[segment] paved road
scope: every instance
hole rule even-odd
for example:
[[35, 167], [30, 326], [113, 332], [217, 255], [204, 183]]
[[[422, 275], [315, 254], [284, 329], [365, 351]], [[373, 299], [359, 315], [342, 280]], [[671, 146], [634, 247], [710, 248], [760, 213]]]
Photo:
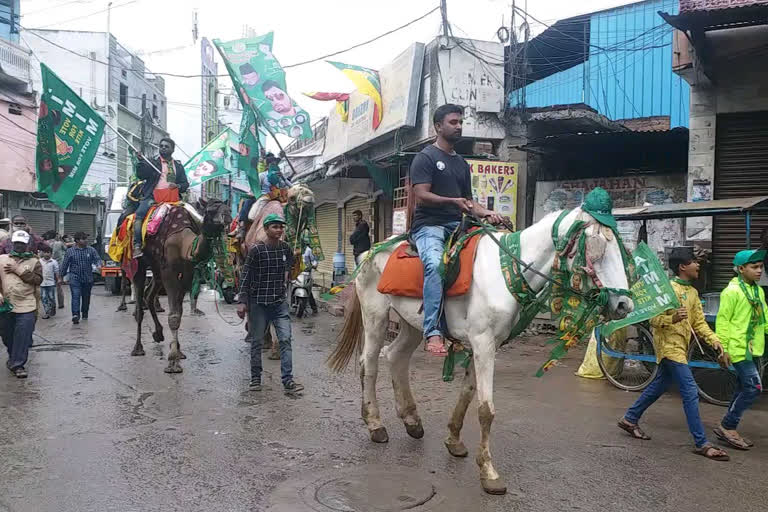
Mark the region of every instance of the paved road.
[[[294, 326], [296, 376], [308, 387], [303, 399], [292, 399], [281, 394], [278, 363], [266, 361], [269, 389], [259, 394], [248, 392], [248, 346], [242, 342], [242, 327], [230, 327], [216, 314], [210, 293], [201, 300], [206, 318], [183, 318], [182, 346], [188, 357], [183, 375], [164, 375], [166, 344], [153, 344], [145, 322], [147, 357], [130, 358], [135, 332], [130, 314], [113, 312], [118, 302], [97, 286], [91, 320], [72, 327], [67, 314], [40, 321], [28, 381], [18, 381], [7, 373], [0, 373], [0, 512], [97, 511], [313, 511], [351, 510], [335, 492], [345, 485], [369, 496], [372, 510], [414, 510], [561, 511], [565, 510], [672, 511], [762, 510], [768, 499], [764, 478], [768, 448], [766, 407], [748, 414], [742, 428], [758, 445], [749, 453], [733, 453], [731, 463], [715, 463], [689, 453], [691, 443], [677, 396], [666, 396], [650, 411], [644, 424], [654, 441], [642, 443], [628, 438], [615, 427], [615, 421], [636, 395], [618, 391], [605, 382], [581, 380], [572, 376], [581, 354], [576, 352], [541, 380], [531, 376], [544, 357], [545, 348], [530, 340], [504, 348], [497, 359], [496, 408], [492, 447], [497, 469], [508, 479], [510, 493], [503, 497], [486, 496], [480, 488], [473, 458], [452, 459], [441, 446], [447, 420], [460, 382], [442, 383], [438, 361], [417, 353], [413, 368], [414, 389], [427, 432], [423, 441], [409, 438], [396, 417], [386, 367], [380, 374], [379, 394], [391, 441], [387, 445], [370, 444], [359, 416], [359, 381], [353, 368], [342, 375], [330, 375], [322, 363], [332, 347], [339, 319], [322, 314]], [[465, 439], [473, 456], [479, 436], [473, 406], [465, 428]], [[705, 423], [715, 425], [723, 409], [702, 404]], [[222, 306], [224, 317], [235, 322], [233, 306]], [[421, 506], [410, 501], [424, 495], [426, 502]]]

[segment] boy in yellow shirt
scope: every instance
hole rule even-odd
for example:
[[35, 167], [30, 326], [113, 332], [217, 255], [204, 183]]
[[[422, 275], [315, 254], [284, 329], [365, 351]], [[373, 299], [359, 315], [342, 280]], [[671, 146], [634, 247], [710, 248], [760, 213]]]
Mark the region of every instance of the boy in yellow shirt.
[[692, 247], [675, 247], [670, 254], [669, 261], [670, 268], [676, 275], [671, 284], [681, 305], [680, 309], [668, 311], [650, 320], [652, 328], [658, 368], [657, 375], [619, 422], [617, 426], [637, 439], [648, 440], [652, 439], [637, 425], [644, 411], [659, 399], [673, 382], [678, 386], [683, 402], [683, 406], [689, 429], [694, 439], [695, 445], [694, 453], [719, 461], [726, 461], [730, 459], [725, 451], [714, 446], [707, 440], [699, 412], [698, 388], [688, 364], [688, 352], [692, 331], [721, 354], [723, 349], [716, 335], [707, 325], [698, 293], [691, 283], [699, 277], [699, 263], [695, 260]]
[[719, 439], [738, 449], [746, 450], [753, 446], [752, 442], [740, 435], [736, 430], [743, 414], [755, 402], [762, 392], [762, 382], [754, 358], [764, 356], [765, 333], [768, 329], [766, 318], [767, 307], [763, 289], [757, 284], [763, 273], [763, 262], [766, 256], [766, 250], [745, 250], [736, 254], [733, 263], [737, 274], [720, 295], [720, 304], [716, 324], [716, 329], [731, 360], [738, 376], [738, 386], [727, 411], [719, 427], [714, 430]]

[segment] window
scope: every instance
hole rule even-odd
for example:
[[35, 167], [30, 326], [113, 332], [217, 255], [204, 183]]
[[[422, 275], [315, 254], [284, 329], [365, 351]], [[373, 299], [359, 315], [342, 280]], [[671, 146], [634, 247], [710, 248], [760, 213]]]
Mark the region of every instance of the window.
[[157, 94], [153, 94], [153, 98], [156, 102], [157, 98]]
[[120, 83], [120, 97], [119, 101], [122, 106], [127, 107], [128, 91], [128, 86], [122, 83]]
[[153, 118], [158, 118], [158, 112], [157, 105], [153, 105], [152, 108], [152, 112]]
[[122, 68], [121, 73], [122, 78], [126, 79], [127, 77], [127, 70], [123, 69]]
[[22, 115], [22, 108], [20, 104], [16, 103], [9, 103], [8, 107], [8, 111], [10, 114], [17, 115]]

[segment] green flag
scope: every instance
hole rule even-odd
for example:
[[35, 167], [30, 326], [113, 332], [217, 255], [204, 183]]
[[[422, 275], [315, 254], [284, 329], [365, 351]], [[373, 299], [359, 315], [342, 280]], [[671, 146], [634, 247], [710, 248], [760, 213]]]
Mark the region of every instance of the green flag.
[[634, 306], [633, 312], [623, 319], [609, 322], [601, 328], [601, 333], [606, 339], [617, 329], [648, 320], [670, 309], [680, 308], [680, 304], [663, 267], [656, 255], [645, 243], [641, 242], [632, 255], [638, 279], [631, 289]]
[[261, 189], [259, 181], [258, 170], [260, 151], [261, 148], [265, 147], [265, 136], [262, 130], [258, 126], [255, 114], [248, 108], [243, 113], [241, 121], [238, 150], [238, 169], [245, 173], [252, 193], [256, 197], [261, 196]]
[[65, 209], [74, 198], [81, 186], [98, 149], [106, 122], [45, 65], [41, 63], [42, 87], [43, 91], [40, 103], [37, 136], [36, 161], [37, 188], [39, 192], [44, 192], [53, 203]]
[[225, 42], [215, 39], [214, 43], [219, 51], [225, 64], [245, 110], [253, 109], [260, 123], [265, 124], [272, 133], [281, 133], [294, 138], [310, 138], [312, 134], [309, 115], [295, 103], [287, 93], [285, 73], [272, 53], [273, 32], [262, 36]]
[[184, 166], [186, 172], [190, 187], [199, 185], [211, 179], [232, 173], [236, 166], [235, 162], [233, 162], [232, 146], [236, 146], [238, 141], [237, 136], [231, 129], [227, 128], [193, 156]]

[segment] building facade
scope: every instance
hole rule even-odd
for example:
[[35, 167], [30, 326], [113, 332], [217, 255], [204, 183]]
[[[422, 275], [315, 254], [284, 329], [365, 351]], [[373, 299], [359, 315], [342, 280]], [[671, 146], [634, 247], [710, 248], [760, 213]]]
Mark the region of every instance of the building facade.
[[[690, 127], [691, 137], [688, 153], [687, 197], [689, 201], [729, 199], [768, 195], [768, 72], [763, 64], [768, 56], [768, 0], [680, 0], [680, 11], [667, 11], [663, 17], [677, 30], [673, 66], [675, 72], [690, 84], [691, 92]], [[762, 232], [768, 228], [768, 215], [754, 215], [749, 234], [742, 217], [725, 217], [689, 219], [686, 226], [686, 237], [691, 242], [712, 248], [712, 289], [721, 290], [732, 276], [732, 261], [734, 253], [750, 244], [754, 249], [760, 245]]]

